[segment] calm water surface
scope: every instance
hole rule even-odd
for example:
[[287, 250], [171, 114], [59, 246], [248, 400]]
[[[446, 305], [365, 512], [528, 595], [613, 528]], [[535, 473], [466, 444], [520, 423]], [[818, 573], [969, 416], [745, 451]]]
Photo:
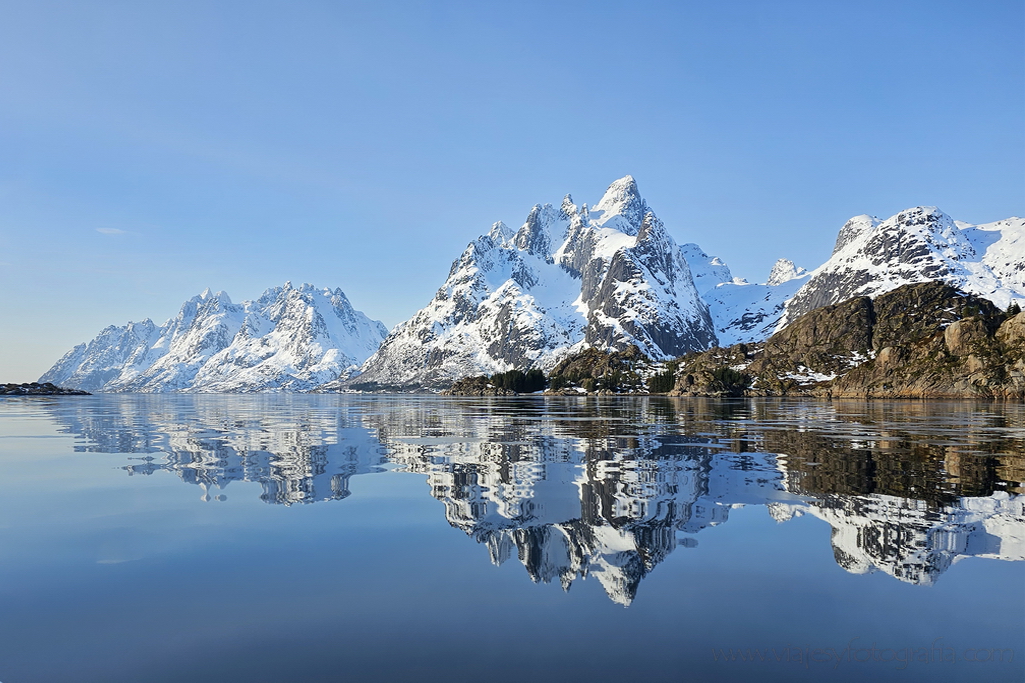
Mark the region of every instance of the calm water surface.
[[0, 399], [0, 682], [73, 681], [863, 681], [1021, 681], [1025, 675], [1025, 405], [980, 403], [733, 401], [648, 398], [560, 398], [470, 399], [405, 396], [98, 396]]

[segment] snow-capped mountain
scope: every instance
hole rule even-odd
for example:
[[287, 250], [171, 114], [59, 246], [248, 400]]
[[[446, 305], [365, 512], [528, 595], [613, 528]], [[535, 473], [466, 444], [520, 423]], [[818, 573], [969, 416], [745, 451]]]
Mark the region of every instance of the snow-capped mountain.
[[811, 273], [808, 281], [788, 303], [786, 313], [779, 323], [780, 327], [811, 310], [859, 296], [876, 296], [905, 284], [941, 280], [959, 289], [988, 299], [1003, 309], [1013, 300], [1025, 301], [1025, 219], [1013, 218], [982, 225], [973, 225], [956, 221], [934, 207], [915, 207], [901, 212], [883, 221], [869, 216], [857, 216], [848, 221], [840, 231], [831, 259]]
[[713, 318], [719, 346], [761, 341], [811, 310], [860, 296], [874, 297], [904, 285], [938, 280], [990, 300], [1003, 309], [1013, 300], [1025, 303], [1025, 219], [1012, 218], [980, 226], [956, 221], [934, 207], [917, 207], [906, 210], [884, 221], [867, 215], [852, 217], [839, 231], [831, 258], [810, 273], [787, 259], [778, 260], [765, 284], [753, 284], [719, 275], [719, 281], [701, 292]]
[[[639, 194], [634, 178], [627, 176], [613, 183], [596, 206], [576, 206], [568, 195], [559, 206], [537, 204], [517, 232], [499, 222], [471, 244], [453, 264], [448, 277], [431, 302], [408, 321], [396, 328], [363, 367], [360, 383], [441, 386], [468, 375], [531, 367], [550, 369], [564, 356], [586, 346], [620, 350], [633, 343], [654, 358], [666, 358], [713, 345], [716, 339], [707, 305], [700, 297], [686, 257]], [[721, 263], [708, 263], [701, 276], [717, 267], [729, 271]]]
[[151, 321], [108, 327], [89, 343], [77, 346], [62, 358], [40, 379], [62, 386], [100, 392], [244, 392], [277, 390], [300, 391], [310, 389], [352, 371], [375, 351], [388, 332], [384, 325], [355, 310], [341, 290], [318, 289], [308, 283], [297, 288], [290, 283], [268, 290], [257, 300], [234, 304], [225, 293], [206, 291], [184, 303], [178, 315], [159, 327]]

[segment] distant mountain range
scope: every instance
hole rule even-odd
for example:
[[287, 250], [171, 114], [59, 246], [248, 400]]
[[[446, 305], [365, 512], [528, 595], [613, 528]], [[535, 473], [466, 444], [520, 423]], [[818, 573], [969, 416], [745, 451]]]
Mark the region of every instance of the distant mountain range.
[[305, 391], [353, 372], [376, 350], [388, 332], [384, 325], [353, 309], [342, 290], [318, 289], [307, 283], [297, 288], [289, 284], [267, 290], [258, 300], [234, 304], [224, 292], [212, 293], [208, 290], [184, 303], [178, 315], [159, 327], [150, 320], [107, 328], [87, 344], [80, 344], [63, 356], [41, 379], [60, 386], [102, 392], [198, 392], [221, 393], [264, 391]]
[[860, 296], [874, 297], [909, 283], [940, 281], [1006, 308], [1014, 300], [1025, 303], [1025, 220], [1016, 217], [984, 225], [961, 224], [933, 207], [914, 207], [883, 221], [866, 215], [853, 218], [840, 229], [833, 254], [825, 264], [809, 272], [781, 258], [763, 285], [734, 278], [727, 265], [695, 244], [678, 245], [642, 197], [632, 176], [613, 182], [597, 204], [577, 206], [569, 195], [558, 205], [535, 205], [517, 231], [500, 222], [467, 246], [428, 305], [390, 332], [352, 307], [342, 291], [287, 284], [267, 291], [256, 301], [233, 304], [226, 294], [206, 292], [184, 303], [178, 316], [159, 327], [149, 320], [104, 329], [96, 338], [69, 351], [39, 380], [70, 388], [104, 392], [226, 392], [441, 388], [464, 376], [535, 367], [548, 371], [561, 360], [587, 347], [620, 351], [634, 344], [652, 359], [661, 360], [716, 346], [762, 341], [809, 311]]

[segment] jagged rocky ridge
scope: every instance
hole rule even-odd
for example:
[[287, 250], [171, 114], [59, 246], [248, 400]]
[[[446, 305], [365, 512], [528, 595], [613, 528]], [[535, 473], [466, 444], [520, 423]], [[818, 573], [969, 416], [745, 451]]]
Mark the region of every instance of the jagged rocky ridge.
[[297, 288], [288, 283], [265, 291], [257, 300], [234, 304], [225, 292], [205, 292], [185, 302], [178, 315], [159, 327], [149, 319], [106, 328], [89, 343], [75, 346], [39, 380], [94, 392], [210, 392], [297, 391], [308, 390], [353, 371], [374, 352], [388, 332], [382, 324], [353, 309], [342, 290], [319, 289], [306, 283]]
[[687, 254], [699, 268], [699, 279], [716, 280], [729, 270], [696, 248], [683, 252], [641, 197], [632, 176], [613, 182], [597, 206], [576, 206], [568, 195], [558, 208], [550, 204], [534, 206], [524, 224], [515, 232], [500, 223], [470, 244], [452, 266], [448, 277], [431, 302], [410, 320], [395, 329], [363, 367], [358, 386], [445, 387], [458, 378], [520, 368], [550, 369], [562, 358], [582, 348], [622, 349], [634, 344], [654, 358], [667, 358], [715, 344], [716, 338], [708, 308], [699, 295]]

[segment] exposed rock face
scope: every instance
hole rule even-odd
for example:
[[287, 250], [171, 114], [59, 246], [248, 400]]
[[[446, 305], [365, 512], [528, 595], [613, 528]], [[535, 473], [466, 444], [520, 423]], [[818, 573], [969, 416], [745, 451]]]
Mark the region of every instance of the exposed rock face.
[[875, 359], [856, 368], [821, 390], [828, 395], [846, 397], [966, 397], [1025, 398], [1025, 339], [1016, 335], [1015, 327], [1025, 324], [1022, 314], [1005, 322], [993, 334], [994, 319], [984, 314], [952, 323], [947, 329], [908, 343], [899, 340], [880, 349]]
[[722, 395], [724, 377], [748, 395], [814, 394], [841, 397], [1025, 397], [1025, 317], [1022, 313], [1008, 319], [988, 300], [959, 292], [941, 282], [907, 285], [872, 300], [866, 296], [811, 311], [758, 346], [738, 345], [724, 349], [715, 349], [682, 359], [675, 395]]
[[801, 390], [801, 386], [834, 378], [837, 373], [849, 370], [851, 365], [868, 358], [872, 348], [871, 333], [874, 317], [871, 299], [862, 297], [839, 305], [824, 307], [808, 314], [774, 335], [762, 345], [736, 345], [723, 349], [716, 349], [683, 359], [673, 395], [738, 395], [755, 392], [786, 394]]
[[227, 294], [206, 292], [185, 302], [177, 316], [158, 328], [151, 320], [106, 328], [88, 344], [79, 345], [63, 357], [41, 379], [66, 386], [102, 392], [243, 392], [277, 390], [304, 391], [351, 371], [377, 349], [388, 330], [354, 309], [340, 289], [322, 291], [309, 284], [295, 288], [290, 283], [268, 290], [256, 301], [233, 304]]
[[801, 366], [823, 373], [833, 374], [849, 370], [852, 357], [867, 358], [872, 346], [872, 332], [875, 319], [873, 302], [865, 296], [838, 305], [825, 307], [799, 319], [791, 326], [772, 336], [765, 344], [762, 356], [756, 367], [760, 370], [780, 372], [798, 372]]
[[[516, 233], [500, 222], [470, 245], [453, 264], [448, 278], [428, 306], [393, 331], [353, 381], [363, 386], [384, 385], [443, 387], [462, 377], [528, 368], [552, 369], [561, 359], [588, 346], [617, 351], [634, 344], [651, 357], [667, 358], [714, 344], [716, 339], [709, 312], [696, 289], [686, 257], [639, 194], [634, 178], [628, 176], [613, 183], [595, 208], [577, 207], [568, 195], [559, 207], [536, 205]], [[704, 273], [726, 266], [709, 264]]]

